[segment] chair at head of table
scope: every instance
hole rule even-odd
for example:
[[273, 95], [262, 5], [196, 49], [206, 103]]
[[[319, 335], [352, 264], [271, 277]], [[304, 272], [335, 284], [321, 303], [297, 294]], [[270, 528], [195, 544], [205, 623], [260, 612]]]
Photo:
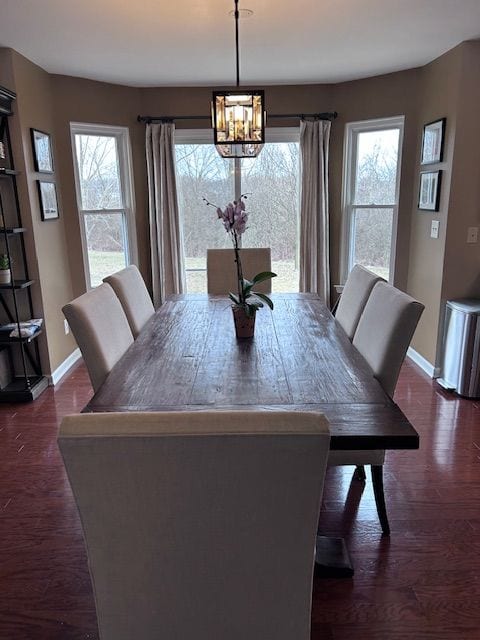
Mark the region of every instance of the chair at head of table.
[[62, 423], [58, 441], [82, 521], [96, 603], [100, 636], [104, 640], [176, 638], [256, 640], [309, 640], [315, 542], [330, 437], [325, 417], [311, 412], [198, 411], [169, 413], [97, 413], [68, 416]]

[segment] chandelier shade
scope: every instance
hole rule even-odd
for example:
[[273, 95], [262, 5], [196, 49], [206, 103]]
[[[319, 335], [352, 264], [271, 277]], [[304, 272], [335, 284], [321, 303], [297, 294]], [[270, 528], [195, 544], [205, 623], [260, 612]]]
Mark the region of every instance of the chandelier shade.
[[251, 91], [240, 90], [234, 91], [213, 92], [212, 111], [212, 118], [214, 130], [214, 143], [222, 157], [255, 157], [260, 151], [265, 141], [264, 90]]
[[214, 91], [212, 98], [212, 124], [214, 132], [214, 143], [219, 154], [226, 158], [241, 158], [256, 157], [260, 152], [265, 142], [265, 122], [266, 118], [264, 90], [256, 90], [240, 89], [238, 27], [239, 12], [238, 7], [238, 0], [235, 0], [235, 9], [234, 14], [235, 22], [236, 60], [236, 90], [228, 91]]

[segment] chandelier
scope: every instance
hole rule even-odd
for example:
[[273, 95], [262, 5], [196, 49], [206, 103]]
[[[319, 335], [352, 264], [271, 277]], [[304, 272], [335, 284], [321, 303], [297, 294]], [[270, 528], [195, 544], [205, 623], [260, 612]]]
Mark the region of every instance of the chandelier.
[[265, 121], [264, 90], [240, 90], [239, 55], [239, 32], [238, 25], [239, 17], [238, 0], [234, 0], [235, 6], [234, 12], [235, 24], [236, 59], [236, 84], [237, 90], [229, 91], [214, 91], [212, 99], [212, 124], [214, 131], [214, 143], [219, 154], [225, 158], [247, 158], [256, 157], [260, 152], [265, 141]]

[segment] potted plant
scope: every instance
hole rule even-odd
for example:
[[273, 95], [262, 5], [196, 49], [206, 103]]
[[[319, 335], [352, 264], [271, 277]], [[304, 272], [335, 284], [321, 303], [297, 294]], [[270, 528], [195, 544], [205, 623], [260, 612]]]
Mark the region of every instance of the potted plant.
[[227, 204], [223, 210], [204, 198], [207, 205], [215, 207], [219, 218], [222, 222], [226, 231], [230, 235], [234, 250], [237, 275], [238, 290], [236, 293], [230, 292], [229, 297], [233, 303], [232, 308], [236, 333], [237, 338], [251, 338], [254, 334], [256, 312], [266, 304], [272, 311], [274, 307], [272, 300], [266, 294], [255, 291], [254, 286], [276, 276], [272, 271], [265, 271], [257, 274], [250, 280], [244, 278], [241, 260], [241, 249], [239, 245], [240, 238], [246, 229], [248, 218], [244, 201], [247, 197], [244, 193], [238, 200]]
[[9, 284], [11, 281], [11, 277], [10, 262], [7, 254], [0, 254], [0, 284]]

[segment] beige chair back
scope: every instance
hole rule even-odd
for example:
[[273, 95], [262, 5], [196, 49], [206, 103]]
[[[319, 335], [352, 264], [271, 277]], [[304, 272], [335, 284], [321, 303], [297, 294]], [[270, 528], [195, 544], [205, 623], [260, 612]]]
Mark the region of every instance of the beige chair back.
[[364, 357], [387, 394], [392, 398], [395, 389], [401, 366], [420, 317], [424, 308], [422, 304], [385, 282], [378, 282], [373, 288], [357, 327], [353, 340], [353, 344]]
[[93, 388], [97, 391], [115, 364], [133, 342], [133, 337], [125, 314], [119, 300], [110, 285], [102, 284], [79, 297], [63, 307], [63, 312], [70, 326], [81, 352], [87, 368]]
[[362, 266], [357, 264], [351, 270], [344, 287], [335, 314], [336, 320], [340, 325], [351, 340], [352, 340], [360, 318], [368, 299], [375, 284], [383, 279]]
[[163, 639], [228, 640], [309, 640], [315, 540], [329, 443], [328, 425], [321, 414], [294, 412], [201, 412], [81, 414], [63, 419], [58, 441], [82, 521], [96, 603], [101, 640]]
[[104, 278], [103, 282], [107, 283], [112, 287], [120, 301], [128, 320], [134, 338], [136, 338], [147, 321], [151, 318], [154, 313], [154, 307], [142, 276], [136, 265], [131, 265], [126, 268], [114, 274]]
[[[208, 293], [218, 295], [226, 295], [230, 292], [236, 293], [238, 291], [237, 278], [234, 249], [207, 249], [207, 287]], [[265, 271], [271, 271], [271, 252], [270, 248], [247, 248], [239, 250], [243, 269], [244, 278], [251, 279], [258, 273]], [[271, 293], [271, 278], [255, 286], [256, 290], [262, 293]]]

